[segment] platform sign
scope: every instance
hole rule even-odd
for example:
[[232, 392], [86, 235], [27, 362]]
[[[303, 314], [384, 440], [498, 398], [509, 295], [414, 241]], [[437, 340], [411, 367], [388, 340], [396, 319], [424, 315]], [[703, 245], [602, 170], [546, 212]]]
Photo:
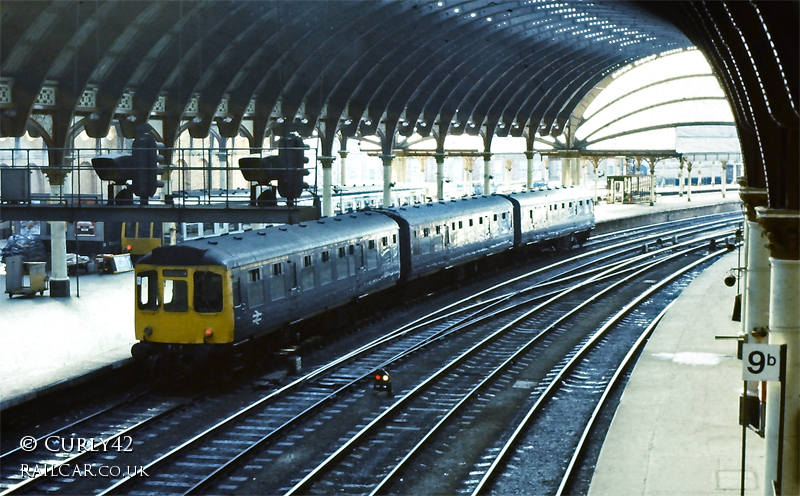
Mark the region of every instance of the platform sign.
[[760, 344], [752, 343], [743, 343], [742, 348], [743, 376], [743, 381], [781, 381], [782, 360], [781, 345]]

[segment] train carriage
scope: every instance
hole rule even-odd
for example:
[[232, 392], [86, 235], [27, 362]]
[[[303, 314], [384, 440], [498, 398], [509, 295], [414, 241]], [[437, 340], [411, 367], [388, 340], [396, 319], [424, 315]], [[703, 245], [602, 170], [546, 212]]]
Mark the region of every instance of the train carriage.
[[155, 249], [136, 264], [136, 291], [135, 330], [139, 345], [134, 352], [135, 356], [177, 353], [188, 362], [207, 356], [210, 347], [183, 347], [179, 345], [222, 345], [239, 344], [253, 337], [271, 332], [290, 322], [309, 317], [348, 302], [361, 295], [373, 293], [395, 284], [400, 275], [399, 232], [397, 224], [385, 216], [370, 212], [335, 217], [297, 225], [273, 227], [187, 242], [180, 245]]
[[401, 259], [403, 263], [402, 278], [412, 279], [450, 267], [463, 264], [512, 247], [514, 238], [512, 212], [512, 204], [505, 198], [497, 196], [487, 196], [418, 205], [382, 211], [398, 222], [401, 228]]
[[524, 246], [534, 244], [554, 245], [560, 242], [565, 248], [575, 243], [582, 244], [588, 239], [590, 231], [594, 228], [594, 215], [592, 198], [588, 193], [572, 188], [557, 188], [528, 191], [502, 195], [514, 204], [514, 225], [519, 227], [515, 230], [514, 246]]

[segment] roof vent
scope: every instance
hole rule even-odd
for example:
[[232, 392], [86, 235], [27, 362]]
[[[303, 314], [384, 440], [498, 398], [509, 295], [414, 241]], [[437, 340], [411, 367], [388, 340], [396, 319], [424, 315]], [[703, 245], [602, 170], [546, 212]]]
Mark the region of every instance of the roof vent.
[[342, 220], [342, 218], [337, 217], [333, 219], [336, 221], [337, 221], [341, 222]]
[[234, 239], [237, 240], [242, 240], [243, 238], [242, 236], [238, 235], [234, 235]]
[[217, 245], [218, 243], [218, 241], [213, 240], [209, 240], [208, 243], [212, 245]]
[[258, 230], [257, 233], [259, 235], [264, 236], [266, 235], [266, 231], [262, 230]]
[[289, 230], [285, 227], [279, 227], [279, 230], [282, 231], [286, 231]]

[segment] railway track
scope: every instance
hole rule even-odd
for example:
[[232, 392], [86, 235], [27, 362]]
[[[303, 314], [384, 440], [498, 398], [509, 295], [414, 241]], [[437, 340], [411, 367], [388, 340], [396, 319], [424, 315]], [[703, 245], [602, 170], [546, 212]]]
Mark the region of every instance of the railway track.
[[[547, 346], [529, 344], [533, 330], [549, 327], [546, 323], [569, 311], [556, 304], [582, 295], [587, 312], [601, 287], [617, 288], [636, 277], [648, 279], [645, 267], [653, 264], [653, 257], [688, 257], [680, 251], [707, 250], [712, 238], [717, 245], [725, 244], [732, 234], [731, 221], [715, 217], [701, 223], [708, 234], [698, 238], [687, 225], [662, 233], [644, 231], [643, 237], [634, 238], [634, 232], [592, 240], [595, 248], [519, 276], [443, 307], [311, 372], [282, 387], [269, 391], [233, 414], [195, 430], [196, 434], [156, 453], [149, 459], [125, 453], [116, 462], [140, 467], [147, 476], [111, 477], [98, 481], [99, 494], [183, 494], [209, 492], [266, 493], [297, 492], [328, 493], [333, 485], [350, 488], [351, 492], [407, 492], [396, 478], [423, 481], [409, 464], [431, 456], [426, 444], [410, 452], [419, 439], [396, 446], [387, 440], [419, 436], [424, 426], [442, 423], [429, 438], [439, 439], [481, 417], [476, 405], [494, 403], [484, 392], [508, 390], [528, 398], [555, 374], [539, 371], [534, 380], [509, 379], [545, 356], [559, 364], [585, 340], [576, 335], [567, 340], [554, 329], [535, 340]], [[396, 396], [373, 395], [366, 377], [379, 367], [394, 370]], [[451, 488], [463, 493], [487, 461], [479, 461]], [[512, 332], [514, 319], [539, 318]], [[62, 491], [54, 481], [70, 478], [47, 477], [50, 490]], [[408, 453], [406, 462], [398, 463], [398, 454]], [[150, 424], [164, 423], [154, 416]], [[418, 420], [410, 412], [422, 412]], [[385, 458], [372, 456], [380, 450]], [[365, 480], [356, 483], [356, 473]]]

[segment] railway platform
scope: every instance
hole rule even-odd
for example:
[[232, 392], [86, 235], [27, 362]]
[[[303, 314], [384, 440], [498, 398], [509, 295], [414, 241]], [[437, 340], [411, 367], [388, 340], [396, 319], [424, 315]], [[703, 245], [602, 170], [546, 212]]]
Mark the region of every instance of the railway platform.
[[[72, 276], [70, 298], [52, 298], [47, 294], [30, 298], [0, 298], [0, 411], [50, 393], [79, 385], [89, 379], [130, 363], [130, 349], [134, 342], [133, 318], [134, 284], [132, 271], [115, 274], [93, 274]], [[679, 215], [689, 216], [738, 209], [740, 203], [736, 192], [729, 192], [727, 199], [716, 193], [693, 194], [691, 204], [684, 198], [668, 195], [659, 198], [655, 205], [607, 205], [601, 202], [596, 209], [597, 232], [604, 232], [622, 226], [632, 226], [661, 221]], [[0, 288], [5, 288], [5, 269], [0, 263]]]
[[[738, 402], [742, 387], [742, 362], [736, 358], [738, 340], [730, 338], [740, 333], [741, 323], [730, 320], [737, 288], [724, 286], [723, 280], [731, 268], [738, 266], [738, 253], [732, 252], [704, 271], [685, 289], [661, 320], [636, 363], [624, 391], [601, 450], [588, 494], [594, 496], [739, 495], [741, 486], [742, 428], [739, 424]], [[764, 440], [749, 428], [746, 434], [745, 469], [745, 495], [764, 495]]]

